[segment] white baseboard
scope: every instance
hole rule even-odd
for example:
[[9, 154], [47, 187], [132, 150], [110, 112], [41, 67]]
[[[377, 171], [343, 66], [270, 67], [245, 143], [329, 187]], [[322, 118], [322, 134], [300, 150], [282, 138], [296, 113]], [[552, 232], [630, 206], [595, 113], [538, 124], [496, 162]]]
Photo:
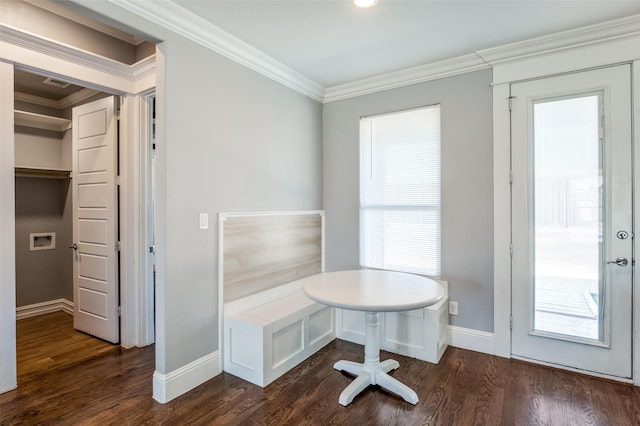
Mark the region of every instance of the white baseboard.
[[27, 318], [51, 313], [61, 311], [63, 311], [69, 314], [73, 315], [73, 311], [74, 307], [73, 302], [63, 298], [29, 305], [18, 307], [16, 307], [16, 319], [19, 320]]
[[495, 338], [493, 333], [471, 329], [449, 325], [449, 345], [455, 347], [466, 349], [478, 352], [494, 355], [495, 349]]
[[200, 358], [178, 369], [166, 374], [155, 371], [153, 377], [153, 398], [160, 403], [166, 403], [183, 394], [214, 377], [222, 372], [221, 359], [219, 351], [216, 351]]

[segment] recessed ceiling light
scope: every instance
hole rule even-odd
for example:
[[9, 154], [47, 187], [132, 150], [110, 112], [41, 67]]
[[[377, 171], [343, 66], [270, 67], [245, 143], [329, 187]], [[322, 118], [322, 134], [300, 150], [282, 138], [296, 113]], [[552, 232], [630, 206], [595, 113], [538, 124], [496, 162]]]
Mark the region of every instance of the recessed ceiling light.
[[354, 5], [361, 8], [367, 8], [375, 6], [378, 2], [378, 0], [353, 0]]

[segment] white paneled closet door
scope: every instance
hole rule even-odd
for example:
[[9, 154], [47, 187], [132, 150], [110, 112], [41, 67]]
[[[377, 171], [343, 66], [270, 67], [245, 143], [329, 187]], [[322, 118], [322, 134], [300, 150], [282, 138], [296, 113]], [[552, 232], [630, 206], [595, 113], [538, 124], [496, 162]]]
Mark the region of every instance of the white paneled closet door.
[[117, 147], [118, 131], [114, 96], [73, 108], [73, 159], [72, 164], [74, 263], [73, 271], [74, 299], [74, 328], [113, 343], [119, 343], [119, 311], [118, 254], [118, 195], [116, 179], [117, 167]]

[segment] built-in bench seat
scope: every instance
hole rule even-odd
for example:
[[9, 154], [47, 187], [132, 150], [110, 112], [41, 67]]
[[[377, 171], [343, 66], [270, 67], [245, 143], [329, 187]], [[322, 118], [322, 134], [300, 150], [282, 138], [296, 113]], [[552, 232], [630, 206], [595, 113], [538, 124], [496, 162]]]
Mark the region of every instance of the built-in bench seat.
[[304, 296], [299, 279], [322, 272], [324, 264], [324, 213], [320, 211], [297, 211], [293, 212], [221, 213], [219, 239], [221, 294], [223, 365], [225, 371], [260, 386], [266, 386], [335, 338], [335, 314], [331, 308], [312, 301]]
[[334, 316], [332, 308], [312, 301], [305, 296], [298, 282], [293, 282], [274, 289], [252, 295], [225, 306], [224, 331], [224, 370], [257, 385], [264, 387], [327, 344], [335, 338]]

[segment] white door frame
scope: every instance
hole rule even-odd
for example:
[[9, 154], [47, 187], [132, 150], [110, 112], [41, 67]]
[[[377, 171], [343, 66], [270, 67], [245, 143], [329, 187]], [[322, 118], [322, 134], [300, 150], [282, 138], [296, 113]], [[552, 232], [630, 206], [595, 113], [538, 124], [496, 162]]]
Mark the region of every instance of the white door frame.
[[142, 346], [153, 343], [153, 292], [148, 291], [149, 282], [143, 270], [147, 260], [147, 234], [143, 225], [147, 214], [146, 197], [148, 152], [141, 148], [138, 142], [149, 136], [146, 130], [150, 116], [142, 114], [145, 108], [140, 105], [156, 84], [155, 57], [151, 57], [131, 66], [29, 34], [3, 25], [0, 32], [0, 94], [0, 129], [3, 142], [0, 146], [0, 221], [0, 362], [0, 393], [16, 387], [15, 319], [15, 227], [13, 103], [13, 66], [70, 81], [75, 84], [125, 96], [121, 111], [122, 124], [121, 153], [121, 174], [120, 178], [122, 202], [121, 208], [122, 254], [121, 284], [122, 328], [121, 345], [125, 347]]
[[[636, 36], [617, 39], [606, 39], [586, 45], [579, 45], [559, 51], [555, 50], [520, 56], [512, 55], [515, 59], [494, 64], [493, 101], [493, 115], [494, 137], [493, 145], [494, 193], [494, 355], [511, 358], [511, 333], [510, 329], [511, 311], [511, 194], [510, 178], [511, 174], [511, 136], [509, 102], [510, 92], [510, 84], [515, 82], [626, 62], [632, 64], [633, 92], [632, 96], [634, 133], [632, 143], [634, 151], [634, 226], [636, 230], [636, 237], [634, 241], [634, 253], [640, 253], [640, 213], [640, 168], [640, 36]], [[640, 339], [635, 337], [640, 331], [640, 283], [637, 278], [640, 271], [640, 264], [635, 264], [633, 274], [634, 299], [633, 304], [633, 382], [640, 386]]]

